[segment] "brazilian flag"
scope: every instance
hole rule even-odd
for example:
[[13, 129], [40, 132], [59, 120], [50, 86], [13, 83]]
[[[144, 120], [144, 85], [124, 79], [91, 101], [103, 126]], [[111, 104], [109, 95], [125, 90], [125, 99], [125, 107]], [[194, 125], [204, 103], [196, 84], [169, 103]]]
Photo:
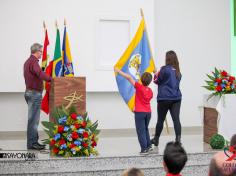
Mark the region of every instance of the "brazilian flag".
[[59, 77], [63, 76], [63, 69], [62, 69], [63, 67], [62, 62], [61, 47], [60, 38], [60, 34], [59, 29], [57, 29], [56, 40], [54, 53], [53, 64], [52, 77]]

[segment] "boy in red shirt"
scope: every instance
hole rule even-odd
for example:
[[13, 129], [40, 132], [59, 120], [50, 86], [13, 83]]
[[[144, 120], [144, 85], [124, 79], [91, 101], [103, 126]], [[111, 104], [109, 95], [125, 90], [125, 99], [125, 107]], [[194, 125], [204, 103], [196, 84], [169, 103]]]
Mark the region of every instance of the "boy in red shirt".
[[147, 154], [152, 150], [149, 132], [148, 127], [151, 117], [151, 109], [150, 102], [153, 96], [152, 90], [147, 86], [151, 83], [152, 79], [152, 75], [150, 73], [146, 72], [142, 74], [141, 79], [142, 84], [134, 80], [130, 75], [123, 72], [117, 68], [115, 68], [115, 71], [125, 78], [133, 85], [136, 90], [135, 97], [135, 106], [133, 112], [134, 110], [135, 116], [135, 122], [136, 130], [141, 150], [140, 154], [143, 155]]

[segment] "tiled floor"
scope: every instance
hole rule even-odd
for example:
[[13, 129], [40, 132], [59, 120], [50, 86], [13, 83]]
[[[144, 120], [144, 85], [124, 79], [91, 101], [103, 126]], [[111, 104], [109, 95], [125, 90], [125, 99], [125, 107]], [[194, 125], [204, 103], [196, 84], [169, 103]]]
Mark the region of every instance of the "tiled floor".
[[[140, 150], [139, 144], [137, 138], [138, 137], [104, 137], [99, 139], [99, 141], [97, 149], [98, 150], [101, 157], [110, 156], [129, 156], [138, 155]], [[210, 150], [210, 148], [208, 144], [204, 144], [202, 135], [186, 135], [182, 136], [182, 143], [184, 147], [188, 153], [197, 153], [206, 152]], [[0, 140], [0, 148], [4, 151], [10, 151], [8, 150], [15, 151], [21, 151], [26, 150], [26, 141], [24, 140], [19, 139], [17, 140]], [[156, 153], [162, 154], [165, 146], [167, 142], [172, 141], [174, 140], [174, 136], [161, 136], [160, 141], [159, 148], [155, 148], [154, 151]], [[46, 158], [50, 157], [48, 151], [43, 151], [45, 152], [40, 152], [40, 153], [39, 157]]]

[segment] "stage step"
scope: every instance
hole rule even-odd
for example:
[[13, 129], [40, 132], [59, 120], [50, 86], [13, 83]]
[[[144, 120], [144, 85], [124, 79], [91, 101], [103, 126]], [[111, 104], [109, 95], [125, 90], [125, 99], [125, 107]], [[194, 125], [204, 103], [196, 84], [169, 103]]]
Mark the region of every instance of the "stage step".
[[[147, 156], [128, 156], [106, 157], [79, 158], [71, 158], [67, 159], [63, 158], [37, 159], [35, 161], [31, 161], [4, 159], [0, 159], [0, 175], [69, 175], [92, 176], [120, 176], [123, 170], [127, 168], [134, 167], [141, 168], [145, 172], [145, 176], [149, 176], [164, 175], [164, 171], [162, 163], [162, 155], [156, 154], [152, 154]], [[183, 172], [182, 171], [183, 175], [200, 176], [207, 175], [210, 161], [214, 153], [215, 152], [209, 152], [207, 153], [196, 153], [188, 154], [188, 162]]]

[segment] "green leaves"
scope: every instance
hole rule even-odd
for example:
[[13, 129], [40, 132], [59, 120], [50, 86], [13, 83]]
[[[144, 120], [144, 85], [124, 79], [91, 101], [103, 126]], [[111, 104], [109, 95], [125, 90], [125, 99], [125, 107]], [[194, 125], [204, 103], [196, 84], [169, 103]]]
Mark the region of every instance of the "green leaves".
[[210, 80], [215, 81], [215, 77], [211, 76], [212, 75], [207, 74], [207, 76]]
[[207, 89], [208, 90], [213, 91], [214, 89], [214, 87], [210, 86], [201, 86]]
[[43, 121], [42, 120], [42, 124], [45, 128], [44, 131], [46, 132], [49, 137], [53, 137], [54, 133], [53, 135], [53, 132], [56, 128], [55, 124], [53, 122]]
[[220, 79], [221, 71], [216, 68], [215, 68], [213, 73], [212, 71], [212, 75], [208, 74], [206, 74], [209, 79], [210, 80], [205, 80], [205, 81], [207, 85], [205, 86], [201, 86], [210, 91], [216, 91], [210, 95], [207, 100], [208, 100], [214, 96], [218, 96], [219, 94], [221, 97], [221, 92], [217, 92], [216, 89], [216, 88], [218, 85], [218, 83], [216, 81], [219, 77]]
[[50, 140], [48, 139], [44, 139], [43, 138], [42, 143], [46, 145], [50, 143]]
[[51, 115], [52, 115], [52, 116], [55, 120], [56, 123], [59, 124], [58, 122], [59, 118], [58, 112], [57, 108], [54, 108]]
[[56, 124], [59, 124], [59, 119], [63, 117], [70, 115], [69, 114], [65, 108], [64, 106], [60, 106], [62, 107], [57, 107], [53, 109], [52, 114], [52, 115], [56, 122]]
[[88, 117], [88, 113], [86, 112], [85, 111], [84, 115], [81, 116], [85, 119]]
[[42, 125], [47, 129], [50, 131], [56, 130], [55, 129], [55, 124], [53, 122], [43, 121], [42, 120]]
[[69, 114], [64, 106], [63, 105], [61, 109], [62, 111], [65, 115], [65, 116], [69, 116]]
[[69, 109], [69, 114], [76, 113], [77, 113], [77, 110], [75, 106], [73, 104]]
[[100, 132], [100, 130], [95, 130], [94, 133], [96, 135], [98, 135]]
[[93, 133], [97, 128], [98, 126], [98, 121], [97, 121], [91, 125], [90, 129]]
[[213, 86], [214, 88], [214, 82], [212, 81], [205, 81], [209, 86]]
[[97, 130], [98, 125], [98, 121], [96, 121], [96, 122], [92, 124], [90, 128], [91, 132], [95, 134], [96, 135], [98, 135], [100, 132], [100, 130]]
[[52, 130], [50, 130], [44, 129], [44, 130], [48, 135], [49, 136], [53, 137], [52, 136], [54, 135]]
[[215, 74], [218, 75], [220, 74], [220, 72], [215, 66]]

